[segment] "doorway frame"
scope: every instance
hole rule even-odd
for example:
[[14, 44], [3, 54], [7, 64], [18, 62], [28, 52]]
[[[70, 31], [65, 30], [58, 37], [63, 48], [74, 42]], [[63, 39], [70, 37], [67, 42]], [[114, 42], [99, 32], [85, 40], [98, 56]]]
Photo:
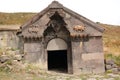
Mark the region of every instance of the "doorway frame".
[[[67, 49], [64, 50], [49, 50], [47, 51], [47, 57], [48, 57], [47, 62], [48, 62], [48, 70], [50, 70], [49, 68], [49, 59], [50, 59], [49, 55], [54, 54], [57, 55], [57, 58], [59, 54], [63, 54], [65, 59], [65, 64], [64, 65], [65, 65], [65, 67], [61, 67], [61, 69], [63, 69], [63, 70], [60, 70], [60, 67], [59, 68], [53, 68], [53, 71], [54, 71], [54, 69], [55, 69], [55, 72], [56, 70], [64, 73], [68, 73], [68, 59], [67, 59], [68, 57], [67, 57]], [[61, 53], [61, 51], [64, 51], [64, 53]], [[59, 57], [61, 61], [62, 57]], [[55, 52], [58, 52], [58, 53], [55, 53]], [[64, 63], [63, 60], [62, 63]], [[53, 53], [50, 53], [53, 52]], [[58, 54], [58, 55], [57, 54]], [[56, 61], [57, 62], [57, 61]], [[59, 63], [58, 64], [59, 64]], [[63, 65], [63, 64], [62, 65]], [[52, 70], [52, 69], [51, 70]]]
[[49, 42], [54, 39], [60, 39], [64, 41], [67, 45], [67, 50], [66, 48], [67, 52], [67, 68], [68, 66], [67, 70], [68, 68], [67, 72], [70, 74], [73, 74], [73, 68], [72, 55], [72, 51], [71, 47], [72, 49], [71, 45], [71, 41], [65, 41], [64, 39], [60, 38], [54, 38], [52, 39], [51, 39], [47, 42], [46, 47], [44, 51], [45, 51], [45, 54], [46, 58], [45, 56], [46, 62], [46, 70], [48, 70], [48, 52], [47, 47]]

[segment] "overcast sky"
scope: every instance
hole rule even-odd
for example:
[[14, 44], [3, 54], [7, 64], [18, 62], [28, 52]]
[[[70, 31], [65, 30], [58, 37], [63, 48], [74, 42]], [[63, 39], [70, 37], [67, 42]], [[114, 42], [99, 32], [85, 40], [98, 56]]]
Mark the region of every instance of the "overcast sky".
[[[120, 25], [120, 0], [56, 0], [58, 1], [66, 7], [82, 15], [87, 18], [89, 18], [89, 19], [94, 21], [95, 22], [99, 22], [103, 23], [110, 24]], [[39, 12], [49, 5], [53, 0], [0, 0], [0, 12]]]

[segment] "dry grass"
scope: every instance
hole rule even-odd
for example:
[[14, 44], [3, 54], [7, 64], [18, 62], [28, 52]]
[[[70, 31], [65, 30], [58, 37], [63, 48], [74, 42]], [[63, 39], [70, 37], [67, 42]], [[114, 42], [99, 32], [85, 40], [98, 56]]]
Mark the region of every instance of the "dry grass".
[[104, 48], [105, 54], [111, 54], [116, 55], [120, 55], [120, 26], [109, 25], [105, 24], [99, 24], [102, 25], [105, 29], [105, 31], [103, 37]]
[[35, 15], [35, 13], [0, 13], [0, 24], [3, 25], [17, 24], [22, 24], [31, 18], [33, 18], [31, 17]]
[[[111, 74], [113, 73], [108, 74], [110, 73], [106, 74], [108, 73], [102, 74], [92, 74], [86, 75], [88, 74], [78, 75], [71, 75], [62, 73], [58, 73], [56, 74], [52, 73], [46, 74], [48, 73], [44, 74], [38, 73], [37, 74], [35, 73], [27, 72], [23, 71], [24, 72], [0, 72], [0, 80], [120, 80], [120, 74]], [[33, 71], [35, 72], [37, 70]], [[114, 76], [109, 76], [112, 75]]]

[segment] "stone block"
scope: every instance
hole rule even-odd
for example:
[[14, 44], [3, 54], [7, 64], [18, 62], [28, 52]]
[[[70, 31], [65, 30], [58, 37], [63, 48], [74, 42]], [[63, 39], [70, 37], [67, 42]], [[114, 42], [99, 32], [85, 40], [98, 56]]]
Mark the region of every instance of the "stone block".
[[9, 60], [10, 59], [9, 56], [5, 55], [2, 55], [0, 58], [0, 62], [3, 63]]
[[[83, 69], [89, 71], [89, 73], [101, 73], [105, 72], [104, 58], [103, 54], [101, 53], [90, 53], [86, 54], [82, 54], [82, 62], [84, 62], [80, 65], [83, 65], [84, 63], [85, 67], [82, 67], [87, 69]], [[87, 72], [85, 71], [84, 71], [82, 72]]]
[[85, 53], [83, 55], [82, 53], [82, 58], [84, 61], [93, 60], [91, 59], [97, 60], [95, 59], [104, 60], [104, 56], [103, 53]]
[[120, 67], [118, 67], [118, 71], [120, 72]]
[[112, 69], [112, 66], [110, 65], [106, 65], [106, 70], [108, 70]]
[[16, 55], [15, 54], [14, 59], [20, 61], [22, 60], [22, 56], [20, 55]]
[[118, 68], [113, 68], [111, 69], [113, 73], [114, 71], [115, 73], [118, 72]]
[[106, 65], [113, 65], [114, 64], [114, 60], [110, 59], [108, 59], [105, 61]]
[[118, 66], [114, 63], [112, 66], [112, 68], [117, 68]]

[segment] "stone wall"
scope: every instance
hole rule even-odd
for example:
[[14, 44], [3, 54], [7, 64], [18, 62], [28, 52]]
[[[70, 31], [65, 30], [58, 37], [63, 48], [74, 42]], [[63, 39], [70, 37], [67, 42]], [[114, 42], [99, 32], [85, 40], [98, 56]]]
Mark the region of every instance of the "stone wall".
[[88, 41], [85, 41], [83, 44], [85, 54], [86, 53], [90, 53], [103, 52], [103, 48], [102, 37], [97, 36], [95, 37], [90, 37]]
[[88, 41], [74, 41], [73, 39], [72, 44], [72, 56], [73, 62], [72, 60], [73, 64], [73, 71], [75, 74], [88, 73], [101, 73], [105, 72], [104, 57], [102, 46], [102, 37], [92, 37], [92, 38], [90, 37]]
[[17, 31], [13, 30], [2, 30], [4, 31], [0, 31], [0, 48], [10, 47], [14, 49], [18, 49], [19, 47], [19, 38], [16, 34]]
[[116, 64], [114, 60], [110, 59], [106, 59], [105, 62], [105, 68], [107, 72], [111, 72], [116, 73], [120, 72], [120, 67], [117, 65]]
[[84, 73], [101, 73], [105, 72], [104, 58], [104, 54], [102, 53], [96, 53], [98, 52], [94, 53], [82, 54], [82, 62], [79, 64], [81, 64], [80, 69], [81, 71], [79, 72]]

